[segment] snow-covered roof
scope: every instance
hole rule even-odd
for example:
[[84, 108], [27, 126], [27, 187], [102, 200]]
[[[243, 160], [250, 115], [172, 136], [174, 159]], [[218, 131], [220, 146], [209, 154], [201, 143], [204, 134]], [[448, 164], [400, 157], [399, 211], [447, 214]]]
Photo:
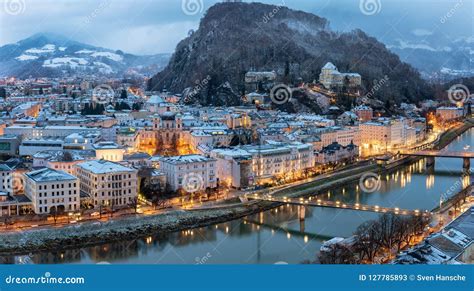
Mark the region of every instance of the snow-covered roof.
[[332, 63], [330, 62], [329, 62], [325, 64], [323, 68], [324, 69], [326, 69], [337, 70], [336, 66]]
[[214, 159], [205, 157], [206, 156], [198, 155], [181, 155], [183, 156], [178, 156], [166, 157], [160, 160], [164, 163], [177, 164], [183, 164], [190, 163], [203, 162], [214, 161]]
[[97, 150], [98, 149], [121, 149], [121, 147], [115, 143], [114, 142], [104, 141], [105, 142], [100, 142], [93, 145], [93, 148]]
[[120, 164], [109, 161], [103, 160], [92, 160], [94, 161], [90, 161], [78, 164], [77, 166], [80, 167], [85, 170], [93, 173], [94, 174], [105, 174], [112, 173], [127, 172], [131, 173], [132, 172], [136, 172], [136, 170], [124, 166]]
[[77, 178], [65, 172], [59, 171], [52, 169], [48, 168], [45, 168], [38, 170], [27, 173], [25, 175], [31, 179], [37, 182], [46, 182], [59, 181], [76, 180]]
[[149, 100], [146, 102], [149, 104], [158, 104], [158, 105], [162, 103], [166, 103], [165, 102], [161, 97], [157, 95], [152, 95], [154, 96], [151, 96]]

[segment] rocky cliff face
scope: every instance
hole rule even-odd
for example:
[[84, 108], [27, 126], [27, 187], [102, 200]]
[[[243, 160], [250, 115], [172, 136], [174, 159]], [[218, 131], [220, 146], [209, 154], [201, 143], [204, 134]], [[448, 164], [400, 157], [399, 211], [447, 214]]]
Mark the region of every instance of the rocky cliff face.
[[374, 92], [373, 96], [383, 101], [390, 100], [397, 102], [416, 101], [427, 97], [430, 91], [428, 86], [420, 77], [416, 70], [402, 62], [381, 43], [359, 30], [348, 33], [338, 33], [330, 30], [327, 20], [312, 14], [277, 6], [254, 3], [219, 3], [210, 8], [202, 19], [198, 30], [192, 33], [178, 44], [175, 52], [166, 68], [149, 80], [149, 89], [154, 90], [166, 89], [173, 92], [192, 91], [190, 102], [196, 102], [207, 105], [238, 105], [245, 90], [245, 73], [252, 70], [259, 71], [277, 71], [277, 81], [292, 84], [302, 80], [308, 82], [317, 80], [322, 66], [329, 61], [334, 63], [341, 72], [357, 72], [363, 76], [363, 90], [369, 92], [378, 80], [387, 79], [383, 86]]

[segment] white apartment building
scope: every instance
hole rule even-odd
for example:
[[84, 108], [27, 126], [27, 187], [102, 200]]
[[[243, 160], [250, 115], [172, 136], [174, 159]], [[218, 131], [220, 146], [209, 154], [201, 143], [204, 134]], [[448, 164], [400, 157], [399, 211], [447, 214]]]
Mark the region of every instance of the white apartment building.
[[77, 176], [80, 181], [80, 191], [90, 196], [93, 202], [94, 207], [104, 206], [113, 207], [120, 207], [129, 205], [138, 195], [138, 189], [137, 170], [123, 166], [117, 163], [103, 160], [95, 160], [78, 164], [76, 170]]
[[264, 145], [258, 145], [244, 146], [241, 148], [252, 155], [252, 169], [255, 182], [270, 179], [287, 175], [291, 177], [300, 177], [304, 170], [314, 167], [314, 150], [312, 144], [305, 144], [297, 142], [289, 143], [273, 142], [269, 141], [269, 143]]
[[360, 131], [358, 127], [334, 127], [322, 132], [320, 136], [321, 142], [316, 150], [319, 150], [334, 143], [335, 142], [343, 146], [346, 146], [352, 143], [356, 145], [360, 145]]
[[0, 164], [0, 192], [6, 192], [12, 194], [13, 194], [13, 187], [12, 183], [13, 183], [12, 179], [14, 176], [14, 170], [10, 168], [7, 164]]
[[96, 131], [98, 132], [83, 132], [75, 133], [71, 134], [64, 138], [64, 146], [63, 144], [64, 149], [88, 150], [92, 149], [93, 144], [95, 143], [101, 138], [100, 131]]
[[93, 149], [94, 149], [96, 154], [96, 158], [99, 160], [106, 160], [115, 162], [119, 162], [123, 160], [124, 150], [122, 147], [113, 142], [100, 142], [93, 145]]
[[31, 200], [35, 214], [43, 214], [77, 211], [80, 209], [79, 179], [67, 173], [47, 168], [42, 169], [30, 172], [24, 174], [25, 178], [25, 195]]
[[32, 139], [27, 139], [23, 140], [19, 147], [19, 156], [32, 156], [37, 153], [42, 151], [53, 150], [63, 150], [64, 140], [53, 138], [46, 139], [42, 138], [36, 138]]
[[376, 122], [368, 122], [366, 123], [362, 123], [359, 125], [361, 140], [361, 145], [365, 148], [372, 148], [376, 150], [380, 150], [384, 149], [389, 146], [390, 142], [390, 134], [391, 132], [390, 127], [388, 124]]
[[212, 189], [217, 187], [216, 166], [216, 160], [212, 158], [208, 158], [200, 155], [185, 155], [181, 156], [166, 157], [161, 159], [160, 164], [160, 170], [166, 174], [167, 182], [171, 186], [172, 191], [176, 191], [180, 189], [186, 190], [186, 187], [190, 187], [187, 183], [193, 183], [197, 185], [191, 185], [191, 188], [197, 187], [197, 190], [204, 190], [208, 188]]
[[[378, 121], [362, 123], [359, 125], [360, 133], [360, 141], [363, 148], [371, 148], [377, 151], [385, 150], [394, 147], [404, 146], [411, 143], [413, 139], [411, 130], [409, 133], [407, 138], [407, 130], [408, 126], [407, 120], [403, 118], [397, 119], [379, 119]], [[416, 131], [415, 133], [415, 141], [416, 139]]]
[[460, 108], [456, 107], [440, 107], [436, 109], [436, 115], [440, 117], [443, 121], [448, 121], [462, 117], [464, 113], [464, 110], [461, 106]]
[[335, 65], [329, 62], [322, 68], [319, 78], [320, 83], [327, 89], [330, 89], [334, 87], [340, 87], [344, 85], [351, 87], [361, 86], [361, 76], [356, 73], [340, 73]]
[[76, 150], [68, 151], [59, 150], [55, 151], [47, 151], [39, 152], [33, 156], [33, 168], [45, 167], [56, 170], [63, 171], [74, 176], [76, 175], [76, 169], [75, 165], [84, 161], [89, 160], [95, 159], [95, 155], [94, 151], [90, 150], [84, 151], [74, 151]]
[[216, 167], [217, 175], [219, 178], [219, 183], [230, 187], [239, 188], [251, 186], [254, 184], [254, 174], [252, 168], [252, 155], [248, 152], [239, 148], [231, 148], [227, 149], [215, 149], [211, 151], [210, 156], [216, 159]]
[[76, 126], [50, 126], [40, 127], [28, 125], [13, 125], [4, 129], [4, 133], [19, 136], [23, 138], [47, 138], [49, 137], [64, 138], [71, 134], [81, 132], [95, 132], [99, 129], [95, 128], [91, 128]]
[[230, 142], [231, 142], [232, 136], [227, 130], [195, 130], [191, 132], [187, 132], [183, 135], [185, 139], [191, 147], [196, 150], [199, 145], [204, 145], [211, 148], [217, 146], [221, 147], [225, 147], [229, 146]]

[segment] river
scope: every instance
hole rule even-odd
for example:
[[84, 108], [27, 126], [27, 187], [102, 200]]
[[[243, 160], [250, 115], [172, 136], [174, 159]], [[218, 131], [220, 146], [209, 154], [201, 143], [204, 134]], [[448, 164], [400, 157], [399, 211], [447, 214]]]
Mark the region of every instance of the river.
[[[345, 209], [321, 208], [307, 208], [305, 221], [300, 223], [296, 206], [283, 205], [277, 208], [241, 219], [229, 222], [191, 230], [134, 240], [63, 251], [32, 254], [28, 256], [13, 256], [0, 258], [5, 263], [81, 263], [90, 264], [100, 263], [123, 264], [257, 264], [298, 263], [314, 259], [322, 243], [326, 240], [336, 236], [346, 237], [351, 235], [361, 223], [367, 220], [376, 219], [379, 214]], [[461, 187], [460, 178], [462, 174], [462, 159], [438, 158], [434, 170], [426, 170], [424, 160], [404, 166], [391, 173], [382, 176], [380, 185], [375, 192], [369, 193], [362, 191], [357, 182], [319, 194], [322, 199], [329, 199], [345, 202], [423, 210], [430, 210], [438, 205], [442, 194], [455, 194]], [[450, 143], [447, 149], [459, 151], [474, 151], [474, 128]], [[462, 183], [470, 183], [467, 178]]]

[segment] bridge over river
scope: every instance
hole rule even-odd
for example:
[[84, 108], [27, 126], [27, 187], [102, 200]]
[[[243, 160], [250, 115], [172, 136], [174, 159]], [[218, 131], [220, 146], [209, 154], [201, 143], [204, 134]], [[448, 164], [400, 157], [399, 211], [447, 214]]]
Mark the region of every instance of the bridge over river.
[[474, 152], [466, 151], [460, 151], [438, 150], [424, 150], [420, 151], [403, 151], [398, 154], [405, 156], [410, 156], [423, 157], [427, 158], [427, 166], [434, 166], [435, 158], [459, 158], [463, 159], [463, 167], [466, 171], [470, 169], [470, 159], [474, 158]]
[[274, 202], [285, 204], [296, 205], [301, 206], [299, 215], [300, 219], [304, 219], [304, 207], [322, 207], [331, 208], [348, 209], [352, 210], [385, 213], [393, 213], [399, 215], [413, 215], [432, 216], [431, 212], [427, 210], [417, 210], [401, 209], [397, 207], [386, 207], [375, 205], [366, 205], [358, 203], [349, 203], [337, 201], [319, 199], [314, 197], [302, 198], [274, 197], [270, 195], [265, 195], [253, 194], [245, 197], [250, 200], [256, 200]]

